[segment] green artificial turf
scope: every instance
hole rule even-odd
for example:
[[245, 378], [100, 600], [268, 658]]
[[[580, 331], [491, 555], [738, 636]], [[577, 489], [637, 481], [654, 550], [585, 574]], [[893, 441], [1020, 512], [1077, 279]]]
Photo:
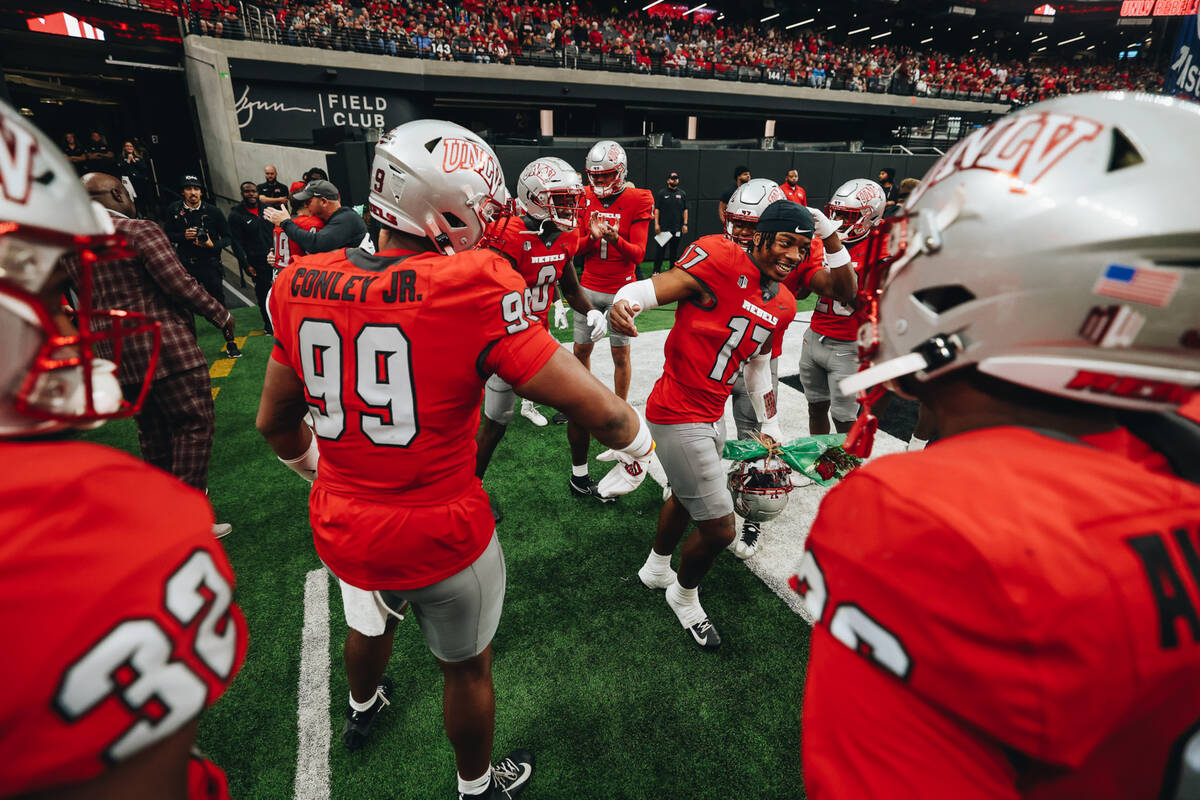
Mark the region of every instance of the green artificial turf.
[[[635, 575], [650, 546], [661, 500], [659, 487], [651, 481], [610, 506], [574, 498], [568, 493], [569, 460], [564, 426], [535, 427], [518, 415], [496, 452], [484, 483], [507, 515], [498, 528], [509, 573], [504, 615], [494, 643], [497, 716], [495, 754], [522, 746], [535, 752], [537, 768], [527, 798], [800, 798], [799, 719], [809, 629], [736, 558], [722, 554], [705, 582], [704, 601], [726, 643], [711, 655], [695, 648], [658, 593], [644, 588]], [[292, 798], [296, 767], [298, 682], [305, 574], [319, 566], [307, 526], [306, 485], [278, 462], [254, 429], [254, 417], [271, 340], [252, 335], [229, 376], [215, 379], [217, 428], [209, 484], [216, 517], [235, 526], [224, 543], [238, 577], [236, 598], [248, 622], [250, 646], [244, 667], [225, 696], [202, 716], [198, 745], [227, 772], [233, 798]], [[330, 583], [332, 798], [454, 798], [454, 761], [441, 727], [441, 678], [412, 617], [400, 625], [389, 671], [396, 683], [395, 701], [379, 718], [366, 750], [348, 754], [339, 743], [348, 689], [340, 655], [345, 630], [336, 586]], [[133, 421], [110, 423], [85, 438], [138, 453]], [[661, 308], [638, 317], [643, 331], [671, 326], [672, 310]], [[220, 334], [201, 322], [200, 341], [210, 361], [219, 357]], [[256, 308], [235, 311], [240, 333], [261, 327]]]

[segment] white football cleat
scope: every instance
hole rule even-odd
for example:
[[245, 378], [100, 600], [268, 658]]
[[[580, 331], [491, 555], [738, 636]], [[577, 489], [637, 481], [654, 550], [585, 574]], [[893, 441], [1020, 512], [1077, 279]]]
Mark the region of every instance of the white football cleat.
[[218, 539], [223, 538], [232, 532], [232, 525], [229, 523], [214, 523], [212, 527], [214, 537]]
[[761, 529], [757, 523], [745, 521], [740, 535], [729, 545], [728, 549], [737, 557], [742, 560], [746, 560], [755, 555], [759, 548], [761, 541]]
[[544, 427], [548, 425], [548, 421], [533, 402], [523, 398], [521, 406], [521, 415], [530, 421], [536, 426], [540, 427]]

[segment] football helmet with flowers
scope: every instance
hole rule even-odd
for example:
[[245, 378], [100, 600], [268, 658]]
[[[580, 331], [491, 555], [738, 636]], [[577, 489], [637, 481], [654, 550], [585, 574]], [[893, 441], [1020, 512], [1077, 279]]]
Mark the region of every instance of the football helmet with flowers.
[[611, 140], [602, 140], [593, 145], [585, 157], [585, 170], [589, 183], [597, 197], [603, 198], [619, 194], [625, 186], [628, 162], [626, 152], [620, 144]]
[[853, 244], [863, 240], [881, 219], [886, 207], [887, 199], [886, 194], [880, 185], [874, 181], [863, 178], [855, 178], [840, 185], [824, 208], [824, 213], [832, 220], [842, 223], [839, 234], [846, 243]]
[[1187, 401], [1200, 386], [1200, 226], [1190, 182], [1178, 178], [1200, 163], [1200, 155], [1192, 145], [1200, 129], [1200, 105], [1156, 95], [1109, 92], [1065, 96], [1029, 107], [974, 132], [952, 147], [931, 169], [907, 201], [904, 214], [884, 220], [869, 239], [858, 300], [866, 320], [859, 333], [860, 372], [839, 382], [844, 393], [858, 393], [864, 409], [848, 439], [846, 451], [866, 455], [876, 423], [868, 408], [888, 384], [901, 389], [970, 366], [991, 377], [1074, 401], [1145, 411], [1169, 410]]
[[[71, 164], [50, 140], [7, 104], [0, 100], [0, 198], [0, 437], [28, 436], [74, 427], [93, 427], [104, 420], [138, 412], [154, 370], [161, 338], [158, 324], [135, 312], [98, 310], [92, 306], [93, 272], [105, 259], [128, 255], [106, 211], [89, 200]], [[123, 346], [131, 336], [151, 336], [150, 363], [140, 385], [127, 402], [116, 376]], [[77, 332], [63, 311], [63, 297], [68, 288], [68, 259], [77, 262], [74, 313]]]
[[569, 231], [578, 227], [578, 204], [583, 191], [582, 181], [575, 169], [562, 159], [554, 157], [544, 157], [535, 160], [526, 166], [516, 183], [516, 195], [525, 212], [532, 218], [539, 221], [551, 220], [561, 231]]
[[371, 216], [388, 228], [432, 240], [439, 253], [450, 254], [470, 249], [483, 237], [486, 226], [512, 210], [499, 160], [492, 149], [476, 134], [454, 123], [427, 119], [410, 122], [392, 129], [378, 142], [373, 163], [368, 206]]
[[773, 519], [783, 512], [787, 505], [789, 495], [793, 488], [791, 477], [792, 469], [776, 455], [758, 459], [738, 462], [729, 474], [728, 483], [736, 513], [747, 521], [758, 523]]
[[[753, 228], [757, 223], [763, 211], [772, 203], [786, 198], [778, 184], [768, 179], [759, 178], [750, 180], [736, 188], [726, 206], [724, 213], [725, 235], [745, 247], [753, 244]], [[739, 222], [749, 225], [748, 231], [744, 226], [734, 226]]]

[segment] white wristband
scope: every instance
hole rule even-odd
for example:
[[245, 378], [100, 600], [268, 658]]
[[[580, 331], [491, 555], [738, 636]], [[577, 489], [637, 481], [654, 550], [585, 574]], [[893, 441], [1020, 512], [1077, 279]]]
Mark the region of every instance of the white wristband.
[[827, 251], [824, 259], [826, 267], [833, 269], [844, 266], [851, 263], [851, 257], [848, 249], [844, 245], [841, 250], [831, 253]]
[[613, 300], [614, 305], [617, 301], [625, 300], [629, 303], [634, 317], [642, 311], [658, 307], [658, 301], [651, 278], [624, 285], [615, 295]]
[[641, 459], [647, 457], [654, 449], [653, 437], [646, 423], [639, 413], [639, 428], [632, 441], [626, 446], [622, 448], [616, 448], [617, 451], [634, 459]]
[[279, 460], [306, 480], [312, 484], [316, 476], [319, 459], [319, 449], [315, 435], [310, 438], [310, 443], [306, 451], [298, 457], [291, 459], [284, 459], [280, 457]]

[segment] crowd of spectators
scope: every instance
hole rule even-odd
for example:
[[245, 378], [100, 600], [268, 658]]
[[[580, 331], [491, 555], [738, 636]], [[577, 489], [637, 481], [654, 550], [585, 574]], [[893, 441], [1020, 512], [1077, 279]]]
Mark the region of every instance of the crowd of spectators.
[[[730, 25], [703, 11], [681, 18], [677, 7], [663, 4], [648, 11], [616, 16], [595, 13], [590, 6], [556, 0], [541, 3], [500, 0], [389, 0], [295, 2], [291, 0], [264, 0], [258, 6], [274, 20], [273, 36], [285, 44], [442, 60], [556, 66], [773, 83], [854, 91], [962, 98], [1026, 104], [1059, 94], [1104, 89], [1157, 89], [1162, 78], [1150, 68], [1133, 62], [1110, 63], [1002, 60], [975, 52], [960, 56], [879, 43], [843, 44], [816, 32], [790, 32], [752, 24]], [[203, 0], [192, 7], [193, 31], [238, 38], [245, 35], [234, 6]]]

